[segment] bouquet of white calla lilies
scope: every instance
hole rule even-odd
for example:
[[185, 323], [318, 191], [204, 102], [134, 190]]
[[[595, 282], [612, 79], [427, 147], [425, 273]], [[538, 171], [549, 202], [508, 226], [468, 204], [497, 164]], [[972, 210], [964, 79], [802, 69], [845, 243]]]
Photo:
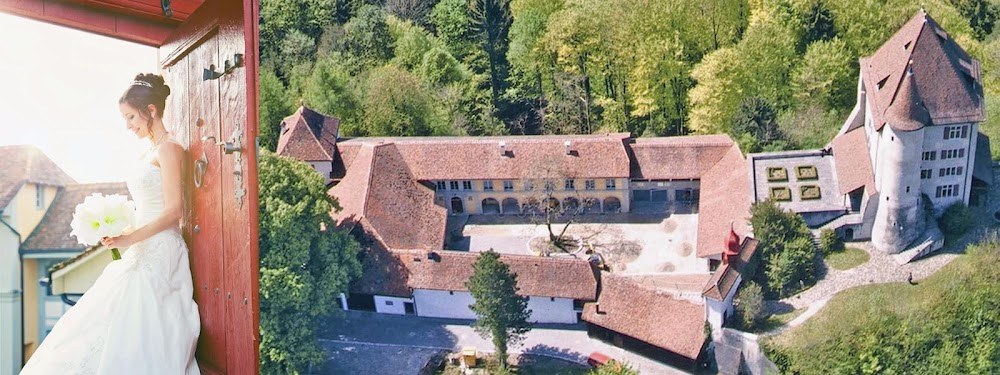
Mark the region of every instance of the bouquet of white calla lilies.
[[[113, 237], [120, 236], [127, 229], [133, 226], [135, 221], [135, 211], [134, 202], [128, 200], [126, 196], [115, 194], [106, 196], [99, 193], [95, 193], [85, 198], [84, 202], [76, 206], [71, 225], [72, 230], [71, 235], [75, 236], [81, 244], [88, 246], [98, 245], [103, 237]], [[117, 248], [113, 248], [112, 257], [115, 261], [121, 258]]]

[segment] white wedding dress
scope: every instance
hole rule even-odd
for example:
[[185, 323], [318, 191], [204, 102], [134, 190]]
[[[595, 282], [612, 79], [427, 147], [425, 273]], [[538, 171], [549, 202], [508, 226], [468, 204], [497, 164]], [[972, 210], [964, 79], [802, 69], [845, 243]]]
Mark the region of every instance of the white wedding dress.
[[[154, 235], [122, 252], [122, 259], [109, 264], [93, 285], [57, 323], [22, 370], [21, 374], [97, 374], [106, 375], [161, 374], [171, 375], [200, 373], [194, 357], [200, 325], [198, 308], [193, 299], [193, 288], [187, 248], [178, 228], [172, 228]], [[164, 208], [160, 171], [148, 157], [140, 172], [126, 183], [135, 204], [138, 227], [155, 219]]]

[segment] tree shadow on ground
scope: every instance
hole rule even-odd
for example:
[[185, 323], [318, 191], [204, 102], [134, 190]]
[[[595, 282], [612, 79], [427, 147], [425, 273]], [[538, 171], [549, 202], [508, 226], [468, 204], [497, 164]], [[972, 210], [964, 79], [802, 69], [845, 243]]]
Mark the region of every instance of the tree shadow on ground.
[[533, 356], [543, 356], [561, 359], [579, 363], [586, 363], [588, 353], [582, 353], [566, 348], [560, 348], [542, 344], [537, 344], [522, 351], [523, 354], [528, 354], [532, 356], [523, 357], [521, 361], [522, 366], [530, 363], [535, 360]]

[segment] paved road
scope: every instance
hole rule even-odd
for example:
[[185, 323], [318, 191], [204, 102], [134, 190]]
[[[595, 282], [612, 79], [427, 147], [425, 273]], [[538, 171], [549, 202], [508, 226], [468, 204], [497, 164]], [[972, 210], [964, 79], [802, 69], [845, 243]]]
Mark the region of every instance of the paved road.
[[[493, 351], [493, 345], [479, 336], [470, 326], [471, 321], [412, 317], [352, 311], [347, 311], [339, 317], [330, 318], [320, 329], [320, 342], [327, 351], [328, 358], [319, 374], [415, 374], [424, 363], [436, 352], [443, 350], [453, 351], [465, 347], [472, 346], [481, 351]], [[521, 352], [550, 356], [583, 363], [591, 352], [598, 351], [629, 363], [643, 374], [669, 375], [686, 373], [663, 364], [588, 337], [584, 325], [539, 325], [532, 330], [521, 345], [511, 348], [511, 352]]]

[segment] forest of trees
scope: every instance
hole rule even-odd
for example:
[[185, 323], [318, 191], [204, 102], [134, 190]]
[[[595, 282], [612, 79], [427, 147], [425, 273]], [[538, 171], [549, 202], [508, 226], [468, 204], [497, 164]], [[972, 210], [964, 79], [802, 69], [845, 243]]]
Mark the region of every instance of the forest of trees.
[[993, 30], [1000, 7], [997, 0], [894, 0], [857, 2], [850, 0], [339, 0], [261, 0], [260, 16], [262, 145], [274, 149], [279, 121], [301, 103], [341, 119], [344, 136], [476, 135], [597, 133], [627, 131], [638, 137], [727, 132], [740, 142], [745, 152], [823, 146], [834, 135], [854, 105], [860, 56], [870, 55], [922, 6], [967, 50], [983, 63], [988, 119], [983, 131], [1000, 139], [1000, 102], [996, 99], [1000, 45]]

